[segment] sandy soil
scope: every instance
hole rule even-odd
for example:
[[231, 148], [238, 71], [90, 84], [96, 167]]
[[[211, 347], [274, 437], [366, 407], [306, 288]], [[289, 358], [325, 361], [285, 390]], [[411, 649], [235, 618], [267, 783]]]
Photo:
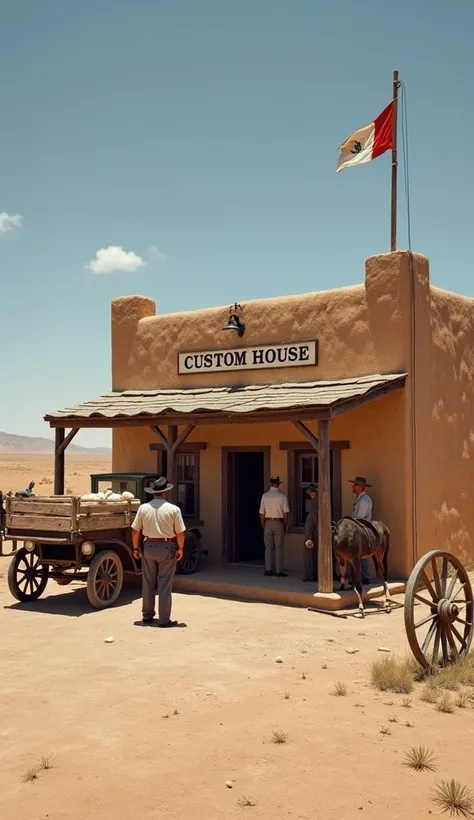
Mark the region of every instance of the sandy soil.
[[[410, 709], [402, 706], [403, 696], [377, 692], [370, 686], [370, 664], [382, 645], [401, 655], [407, 652], [402, 610], [343, 621], [297, 609], [174, 595], [174, 613], [187, 627], [168, 631], [133, 625], [140, 614], [139, 589], [128, 586], [117, 607], [101, 612], [91, 610], [82, 584], [60, 588], [50, 581], [43, 598], [34, 604], [18, 605], [9, 595], [6, 578], [10, 557], [0, 558], [1, 697], [0, 702], [0, 818], [6, 820], [209, 820], [251, 818], [269, 820], [352, 820], [356, 817], [412, 820], [440, 814], [430, 795], [438, 779], [455, 777], [473, 788], [474, 709], [470, 708], [443, 714], [420, 700], [420, 687], [413, 693]], [[402, 765], [406, 749], [421, 742], [438, 754], [438, 772], [416, 773]], [[68, 480], [80, 492], [88, 472], [107, 468], [105, 462], [75, 459]], [[54, 768], [40, 773], [35, 783], [22, 783], [23, 774], [43, 756], [54, 756]], [[36, 458], [26, 457], [11, 484], [21, 486], [31, 475]], [[287, 732], [287, 742], [279, 746], [271, 741], [275, 728]], [[348, 695], [340, 698], [330, 693], [339, 680], [347, 685]], [[245, 796], [256, 805], [243, 807], [238, 802]]]
[[[50, 583], [42, 600], [19, 607], [8, 594], [5, 578], [9, 558], [0, 559], [2, 675], [0, 707], [0, 815], [3, 820], [60, 820], [165, 819], [176, 820], [253, 817], [340, 820], [363, 816], [367, 818], [419, 818], [439, 813], [430, 796], [438, 777], [455, 777], [472, 786], [472, 750], [474, 746], [474, 714], [472, 708], [441, 715], [414, 692], [411, 709], [402, 707], [403, 696], [375, 692], [370, 685], [369, 665], [381, 644], [401, 653], [406, 651], [402, 611], [343, 621], [303, 610], [174, 595], [174, 613], [188, 627], [167, 631], [133, 625], [141, 610], [137, 588], [128, 589], [119, 607], [101, 612], [91, 611], [81, 585], [61, 589]], [[439, 757], [439, 772], [416, 774], [402, 764], [405, 750], [419, 742], [435, 750]], [[36, 783], [22, 783], [22, 775], [44, 755], [55, 755], [55, 768], [41, 772]], [[346, 682], [348, 696], [336, 698], [330, 691], [337, 681]], [[271, 742], [274, 728], [288, 733], [287, 742], [279, 746]], [[256, 806], [243, 808], [237, 801], [248, 796]], [[385, 725], [392, 734], [380, 733]], [[348, 655], [348, 647], [360, 650]]]
[[[32, 479], [36, 482], [35, 492], [39, 495], [48, 495], [53, 493], [54, 459], [52, 454], [0, 454], [0, 488], [4, 494], [11, 490], [15, 492], [27, 486]], [[90, 488], [90, 473], [111, 472], [111, 460], [109, 456], [84, 454], [66, 454], [65, 481], [67, 491], [80, 494], [87, 492]]]

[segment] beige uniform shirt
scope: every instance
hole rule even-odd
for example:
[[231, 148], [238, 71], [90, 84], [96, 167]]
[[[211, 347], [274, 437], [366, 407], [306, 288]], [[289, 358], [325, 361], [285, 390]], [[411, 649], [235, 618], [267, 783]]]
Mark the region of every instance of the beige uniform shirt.
[[289, 506], [287, 496], [278, 489], [273, 487], [261, 497], [260, 514], [270, 519], [283, 519], [285, 514], [289, 513]]
[[184, 532], [186, 528], [183, 521], [180, 508], [164, 499], [155, 498], [139, 507], [132, 528], [138, 531], [142, 531], [145, 538], [164, 539], [173, 539], [176, 534]]

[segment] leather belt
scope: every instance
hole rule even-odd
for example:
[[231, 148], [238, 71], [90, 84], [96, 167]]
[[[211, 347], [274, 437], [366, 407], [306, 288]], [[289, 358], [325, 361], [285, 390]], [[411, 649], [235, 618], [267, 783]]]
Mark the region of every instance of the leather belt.
[[146, 541], [158, 542], [163, 543], [169, 543], [173, 541], [173, 539], [165, 538], [157, 538], [149, 537], [145, 536], [144, 539]]
[[268, 517], [264, 519], [267, 521], [278, 521], [282, 522], [285, 520], [282, 518], [268, 518]]

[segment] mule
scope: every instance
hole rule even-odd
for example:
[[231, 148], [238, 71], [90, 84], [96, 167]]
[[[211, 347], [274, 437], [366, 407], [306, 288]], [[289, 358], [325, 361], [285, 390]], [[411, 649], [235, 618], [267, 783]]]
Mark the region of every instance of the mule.
[[361, 581], [362, 575], [362, 559], [372, 557], [379, 580], [383, 583], [385, 595], [385, 607], [390, 610], [391, 600], [387, 580], [387, 572], [390, 532], [386, 526], [380, 521], [367, 521], [350, 517], [344, 517], [333, 526], [333, 545], [335, 556], [339, 563], [341, 575], [340, 589], [344, 591], [346, 582], [346, 572], [349, 564], [352, 568], [354, 577], [354, 587], [358, 597], [360, 616], [364, 617], [365, 613], [362, 598], [363, 589]]

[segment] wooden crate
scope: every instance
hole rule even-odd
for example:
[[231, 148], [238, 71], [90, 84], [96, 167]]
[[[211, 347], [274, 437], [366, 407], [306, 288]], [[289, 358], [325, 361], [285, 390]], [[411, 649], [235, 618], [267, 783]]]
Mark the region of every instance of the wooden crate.
[[77, 496], [52, 496], [50, 497], [33, 497], [29, 499], [7, 498], [6, 525], [8, 529], [24, 532], [38, 531], [43, 533], [56, 532], [64, 533], [83, 532], [117, 529], [130, 526], [140, 503], [138, 499], [113, 502], [83, 501]]

